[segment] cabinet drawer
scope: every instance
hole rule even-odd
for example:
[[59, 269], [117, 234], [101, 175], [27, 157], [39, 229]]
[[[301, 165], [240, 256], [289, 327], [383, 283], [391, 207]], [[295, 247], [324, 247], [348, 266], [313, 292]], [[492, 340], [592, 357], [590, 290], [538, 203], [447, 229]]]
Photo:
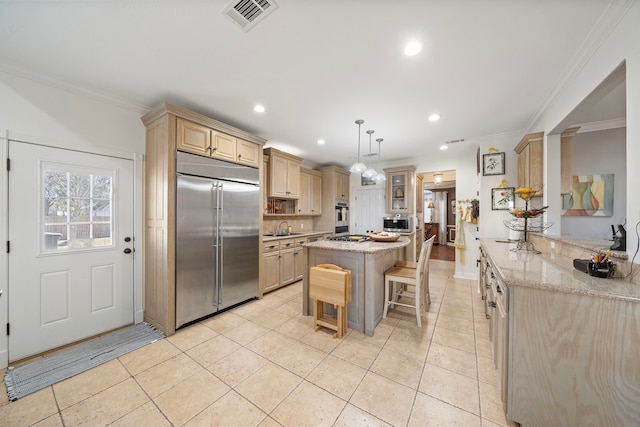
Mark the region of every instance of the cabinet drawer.
[[295, 239], [288, 239], [284, 240], [281, 240], [280, 243], [280, 249], [282, 250], [289, 249], [291, 248], [292, 250], [295, 246]]
[[303, 244], [307, 242], [307, 238], [299, 238], [295, 239], [295, 247], [301, 247], [302, 245]]
[[269, 252], [278, 251], [280, 248], [280, 242], [276, 240], [276, 241], [263, 242], [263, 252], [265, 253]]

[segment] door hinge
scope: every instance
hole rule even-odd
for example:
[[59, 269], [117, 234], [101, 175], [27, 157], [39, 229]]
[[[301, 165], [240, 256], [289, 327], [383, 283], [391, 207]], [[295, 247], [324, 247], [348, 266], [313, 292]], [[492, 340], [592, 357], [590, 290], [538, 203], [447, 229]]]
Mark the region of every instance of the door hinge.
[[6, 168], [8, 172], [9, 170], [10, 172], [10, 158], [7, 158]]
[[7, 323], [6, 326], [6, 334], [7, 336], [10, 335], [10, 323]]
[[10, 253], [10, 241], [5, 242], [7, 243], [6, 246], [6, 252], [9, 253]]

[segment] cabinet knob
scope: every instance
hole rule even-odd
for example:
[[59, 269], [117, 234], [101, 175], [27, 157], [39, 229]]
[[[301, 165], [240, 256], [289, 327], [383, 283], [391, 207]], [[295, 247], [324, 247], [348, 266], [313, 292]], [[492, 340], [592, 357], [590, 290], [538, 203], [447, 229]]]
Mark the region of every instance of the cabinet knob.
[[237, 159], [240, 159], [242, 158], [242, 155], [240, 154], [239, 153], [237, 157], [239, 158]]
[[488, 304], [490, 308], [496, 308], [497, 304], [495, 302], [491, 301], [489, 301]]

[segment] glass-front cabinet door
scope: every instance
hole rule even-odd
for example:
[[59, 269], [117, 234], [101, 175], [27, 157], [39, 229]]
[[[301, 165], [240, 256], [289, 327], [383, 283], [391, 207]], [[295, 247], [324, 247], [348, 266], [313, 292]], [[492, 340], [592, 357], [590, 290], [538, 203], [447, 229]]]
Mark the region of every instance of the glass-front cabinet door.
[[415, 213], [415, 203], [414, 199], [415, 187], [415, 167], [406, 167], [385, 169], [386, 177], [386, 213]]

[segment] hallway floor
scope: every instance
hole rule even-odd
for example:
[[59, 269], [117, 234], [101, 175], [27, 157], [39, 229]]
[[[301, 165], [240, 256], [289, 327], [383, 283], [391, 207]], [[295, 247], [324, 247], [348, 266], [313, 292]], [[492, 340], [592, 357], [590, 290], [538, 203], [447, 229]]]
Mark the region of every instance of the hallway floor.
[[8, 402], [4, 385], [0, 391], [0, 426], [192, 426], [476, 426], [490, 427], [507, 425], [498, 392], [488, 328], [475, 281], [453, 278], [454, 263], [432, 259], [430, 278], [432, 303], [421, 329], [416, 326], [415, 316], [395, 310], [377, 326], [373, 338], [352, 330], [342, 339], [333, 339], [329, 330], [312, 331], [312, 317], [301, 315], [302, 282], [297, 283], [268, 294], [261, 300], [254, 301], [181, 330], [174, 335], [14, 402]]

